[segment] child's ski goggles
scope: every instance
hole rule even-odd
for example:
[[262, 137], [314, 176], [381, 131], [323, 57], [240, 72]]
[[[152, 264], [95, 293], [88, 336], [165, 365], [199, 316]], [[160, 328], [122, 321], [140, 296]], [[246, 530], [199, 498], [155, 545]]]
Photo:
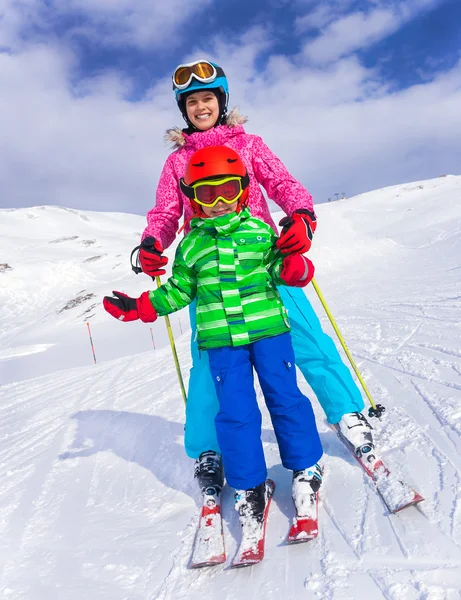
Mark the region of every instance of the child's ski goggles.
[[227, 204], [232, 204], [238, 200], [242, 195], [249, 183], [249, 178], [247, 173], [244, 177], [238, 176], [231, 176], [215, 180], [210, 180], [198, 182], [189, 186], [181, 178], [180, 183], [181, 190], [187, 197], [199, 204], [210, 208], [215, 206], [220, 200]]
[[201, 60], [178, 66], [173, 75], [173, 82], [174, 88], [181, 90], [186, 89], [190, 84], [193, 78], [202, 83], [209, 83], [214, 81], [219, 76], [224, 76], [224, 72], [220, 67], [216, 67], [208, 61]]

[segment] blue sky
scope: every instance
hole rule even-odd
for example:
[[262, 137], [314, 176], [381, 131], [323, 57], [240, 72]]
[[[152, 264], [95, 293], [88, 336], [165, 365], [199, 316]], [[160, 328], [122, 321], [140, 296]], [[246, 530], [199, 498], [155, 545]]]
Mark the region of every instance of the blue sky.
[[169, 150], [162, 142], [165, 128], [183, 123], [174, 103], [169, 77], [175, 64], [206, 56], [222, 65], [229, 77], [231, 102], [250, 118], [246, 130], [259, 134], [312, 193], [318, 203], [343, 190], [348, 196], [387, 185], [461, 172], [461, 2], [457, 0], [330, 0], [260, 1], [171, 0], [167, 3], [136, 0], [0, 0], [0, 108], [4, 123], [0, 131], [0, 194], [2, 207], [44, 204], [144, 213], [154, 202], [156, 181]]

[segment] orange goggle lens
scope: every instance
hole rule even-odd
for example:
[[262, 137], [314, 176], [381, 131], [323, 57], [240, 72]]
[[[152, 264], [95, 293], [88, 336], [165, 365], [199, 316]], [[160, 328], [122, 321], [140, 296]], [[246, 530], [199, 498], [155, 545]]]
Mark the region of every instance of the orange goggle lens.
[[218, 181], [213, 183], [209, 182], [199, 183], [193, 186], [194, 194], [194, 200], [202, 206], [211, 207], [215, 206], [220, 199], [227, 204], [231, 204], [239, 199], [243, 192], [241, 178], [234, 178]]
[[216, 70], [213, 65], [204, 61], [199, 62], [188, 65], [179, 66], [174, 73], [173, 80], [177, 87], [188, 87], [193, 76], [197, 77], [200, 81], [205, 82], [212, 81], [216, 76]]

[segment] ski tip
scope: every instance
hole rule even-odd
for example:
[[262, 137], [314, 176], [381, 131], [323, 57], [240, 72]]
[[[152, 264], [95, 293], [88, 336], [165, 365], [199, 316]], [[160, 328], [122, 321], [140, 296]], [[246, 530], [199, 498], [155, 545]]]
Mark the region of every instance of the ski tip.
[[287, 538], [287, 544], [301, 543], [313, 540], [318, 536], [318, 522], [312, 519], [298, 519], [296, 523], [292, 525]]
[[400, 506], [395, 507], [395, 508], [390, 511], [393, 515], [403, 510], [408, 507], [416, 505], [421, 502], [422, 502], [426, 499], [425, 498], [415, 491], [414, 494], [414, 498], [410, 501]]
[[224, 553], [223, 555], [210, 558], [202, 562], [194, 562], [190, 563], [189, 568], [194, 569], [202, 568], [206, 567], [210, 567], [225, 563], [226, 561], [226, 556]]
[[250, 551], [245, 553], [240, 557], [234, 559], [231, 565], [231, 568], [239, 568], [248, 567], [260, 563], [264, 558], [264, 551], [260, 552], [252, 552]]

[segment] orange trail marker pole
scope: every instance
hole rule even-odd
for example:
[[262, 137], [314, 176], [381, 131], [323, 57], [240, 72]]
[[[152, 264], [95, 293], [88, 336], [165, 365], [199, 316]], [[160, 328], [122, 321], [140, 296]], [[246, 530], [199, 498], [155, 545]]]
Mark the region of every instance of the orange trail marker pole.
[[95, 365], [97, 363], [95, 353], [92, 337], [91, 333], [90, 326], [89, 322], [85, 323], [87, 324], [88, 332], [90, 340], [92, 351]]

